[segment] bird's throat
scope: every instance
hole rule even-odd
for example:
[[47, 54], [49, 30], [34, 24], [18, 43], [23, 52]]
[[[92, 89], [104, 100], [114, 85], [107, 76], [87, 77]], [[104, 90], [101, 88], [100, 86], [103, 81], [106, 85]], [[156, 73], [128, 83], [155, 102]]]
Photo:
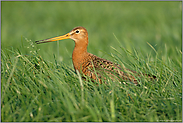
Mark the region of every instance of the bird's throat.
[[86, 58], [87, 58], [89, 53], [87, 51], [87, 44], [75, 44], [75, 47], [73, 51], [72, 57], [73, 63], [75, 70], [81, 71], [82, 69], [82, 63], [85, 62]]

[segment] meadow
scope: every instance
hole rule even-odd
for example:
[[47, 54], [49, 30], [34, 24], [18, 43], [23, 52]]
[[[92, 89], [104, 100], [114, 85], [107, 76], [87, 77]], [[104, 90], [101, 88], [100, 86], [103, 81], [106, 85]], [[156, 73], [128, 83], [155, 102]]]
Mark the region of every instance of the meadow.
[[[18, 1], [1, 1], [1, 122], [67, 122], [91, 122], [156, 122], [182, 122], [182, 2], [126, 2], [122, 1], [118, 2], [63, 2], [59, 1], [51, 2], [40, 2], [34, 1], [30, 2]], [[151, 81], [144, 77], [140, 78], [139, 87], [132, 84], [120, 84], [119, 80], [114, 81], [109, 78], [108, 85], [102, 84], [96, 85], [97, 81], [93, 83], [89, 78], [87, 81], [81, 79], [81, 75], [74, 71], [72, 60], [72, 53], [74, 46], [74, 42], [69, 39], [61, 41], [36, 45], [34, 41], [65, 34], [72, 30], [75, 26], [83, 26], [88, 30], [89, 38], [88, 52], [122, 65], [129, 69], [137, 71], [139, 73], [145, 73], [157, 76], [157, 80]]]

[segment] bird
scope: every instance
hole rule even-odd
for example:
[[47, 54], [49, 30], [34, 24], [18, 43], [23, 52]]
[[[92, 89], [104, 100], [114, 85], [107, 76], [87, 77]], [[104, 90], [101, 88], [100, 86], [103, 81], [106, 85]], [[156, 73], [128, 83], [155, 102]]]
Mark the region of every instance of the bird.
[[[129, 81], [135, 84], [136, 86], [138, 83], [138, 81], [134, 75], [135, 74], [137, 74], [137, 76], [141, 76], [137, 72], [132, 70], [121, 67], [119, 64], [114, 63], [110, 61], [99, 57], [88, 52], [87, 53], [88, 42], [89, 44], [88, 38], [88, 34], [87, 29], [81, 26], [79, 26], [74, 28], [70, 31], [71, 32], [64, 34], [66, 35], [58, 36], [42, 40], [35, 41], [36, 44], [38, 44], [56, 41], [67, 39], [71, 39], [75, 42], [75, 46], [72, 55], [72, 59], [74, 68], [76, 72], [78, 71], [82, 76], [83, 74], [83, 78], [90, 77], [92, 80], [94, 82], [98, 80], [98, 81], [101, 85], [105, 79], [105, 77], [103, 77], [103, 72], [110, 75], [110, 76], [113, 80], [117, 74], [117, 76], [118, 79], [122, 79], [122, 81]], [[157, 77], [153, 75], [143, 74], [145, 75], [152, 79], [154, 79]]]

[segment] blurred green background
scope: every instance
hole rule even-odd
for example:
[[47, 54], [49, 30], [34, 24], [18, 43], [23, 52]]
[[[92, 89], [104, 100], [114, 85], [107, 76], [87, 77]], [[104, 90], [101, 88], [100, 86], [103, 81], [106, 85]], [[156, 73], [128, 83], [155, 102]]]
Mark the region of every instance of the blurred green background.
[[[150, 53], [155, 56], [155, 52], [153, 50], [147, 43], [147, 42], [151, 44], [159, 54], [159, 56], [167, 55], [176, 62], [176, 59], [182, 57], [176, 52], [180, 52], [182, 48], [181, 33], [182, 22], [181, 18], [182, 8], [182, 2], [131, 2], [127, 2], [121, 1], [117, 2], [61, 2], [63, 1], [51, 2], [47, 1], [41, 2], [33, 1], [29, 2], [17, 1], [19, 2], [11, 1], [2, 1], [1, 4], [2, 9], [1, 16], [2, 21], [1, 46], [2, 49], [19, 49], [24, 54], [29, 54], [29, 44], [26, 39], [34, 41], [49, 38], [67, 33], [77, 26], [83, 26], [88, 30], [89, 36], [89, 44], [88, 51], [100, 57], [111, 60], [111, 58], [105, 54], [115, 53], [111, 46], [120, 51], [120, 46], [122, 46], [133, 53], [135, 49], [145, 55]], [[44, 59], [52, 61], [54, 53], [59, 61], [64, 61], [67, 65], [72, 65], [72, 53], [74, 46], [74, 42], [69, 39], [58, 43], [56, 42], [48, 43], [39, 45], [35, 44], [36, 49], [40, 49], [39, 53]]]

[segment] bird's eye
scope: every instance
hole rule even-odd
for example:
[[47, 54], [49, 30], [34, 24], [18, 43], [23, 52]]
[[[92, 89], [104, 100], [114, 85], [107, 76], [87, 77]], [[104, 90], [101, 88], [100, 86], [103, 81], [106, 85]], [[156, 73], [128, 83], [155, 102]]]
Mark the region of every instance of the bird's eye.
[[76, 30], [76, 33], [79, 33], [79, 30]]

